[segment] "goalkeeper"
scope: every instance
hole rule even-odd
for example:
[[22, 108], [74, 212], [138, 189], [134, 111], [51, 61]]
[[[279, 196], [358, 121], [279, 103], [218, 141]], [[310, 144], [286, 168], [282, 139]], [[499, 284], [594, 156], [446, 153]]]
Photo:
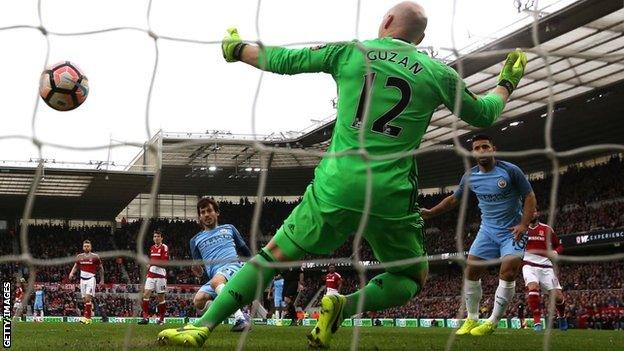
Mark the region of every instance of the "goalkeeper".
[[[240, 61], [266, 71], [281, 74], [321, 72], [332, 75], [338, 87], [337, 116], [329, 153], [349, 152], [354, 154], [337, 157], [325, 157], [316, 168], [314, 180], [306, 190], [301, 203], [296, 207], [270, 242], [231, 279], [203, 316], [196, 322], [179, 329], [166, 329], [157, 337], [162, 344], [202, 345], [212, 330], [237, 309], [253, 300], [257, 292], [265, 288], [278, 270], [265, 266], [277, 262], [300, 260], [305, 254], [326, 255], [338, 248], [356, 231], [363, 216], [367, 215], [367, 224], [363, 236], [370, 245], [376, 258], [383, 263], [422, 257], [420, 262], [389, 267], [362, 289], [348, 296], [334, 295], [324, 297], [321, 302], [321, 315], [316, 326], [308, 336], [311, 347], [327, 347], [342, 320], [355, 314], [359, 298], [364, 297], [364, 311], [375, 311], [403, 305], [422, 289], [428, 273], [425, 249], [423, 223], [417, 203], [417, 168], [414, 156], [391, 156], [418, 149], [433, 113], [440, 104], [444, 104], [463, 120], [476, 127], [491, 126], [501, 114], [510, 95], [522, 78], [527, 56], [519, 50], [510, 53], [498, 79], [498, 85], [486, 96], [476, 96], [466, 89], [465, 84], [454, 70], [418, 51], [416, 47], [424, 38], [427, 19], [421, 5], [405, 1], [390, 9], [384, 17], [379, 29], [379, 38], [362, 42], [335, 43], [311, 48], [291, 49], [279, 47], [260, 47], [242, 42], [236, 29], [229, 29], [222, 43], [223, 56], [227, 62]], [[372, 175], [370, 210], [365, 212], [367, 167]], [[356, 153], [362, 146], [372, 158], [366, 159]], [[460, 94], [461, 108], [455, 109], [456, 93]]]

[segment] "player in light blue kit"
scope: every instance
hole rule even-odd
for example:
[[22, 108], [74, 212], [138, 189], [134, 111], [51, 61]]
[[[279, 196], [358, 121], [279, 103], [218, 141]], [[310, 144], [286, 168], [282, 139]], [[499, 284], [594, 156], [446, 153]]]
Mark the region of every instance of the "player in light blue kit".
[[33, 307], [33, 316], [35, 321], [41, 322], [43, 321], [44, 313], [44, 294], [43, 287], [41, 286], [36, 287], [35, 296]]
[[[191, 255], [194, 260], [203, 260], [205, 263], [204, 267], [208, 277], [208, 282], [200, 288], [194, 297], [193, 302], [200, 314], [207, 308], [209, 301], [214, 300], [234, 274], [242, 267], [237, 251], [244, 257], [250, 257], [251, 253], [240, 234], [234, 226], [229, 224], [218, 225], [219, 207], [217, 202], [210, 198], [201, 198], [197, 204], [197, 209], [200, 223], [203, 229], [190, 240]], [[239, 308], [234, 314], [236, 322], [231, 331], [242, 332], [248, 324], [244, 315]], [[198, 277], [203, 277], [203, 269], [201, 265], [192, 266], [193, 273]]]
[[[536, 206], [536, 198], [531, 186], [519, 167], [508, 162], [497, 160], [492, 156], [476, 156], [478, 164], [463, 176], [455, 193], [447, 197], [431, 209], [421, 209], [423, 219], [428, 219], [450, 210], [458, 205], [465, 190], [465, 184], [469, 182], [469, 189], [476, 194], [481, 212], [481, 226], [469, 252], [466, 272], [465, 291], [466, 307], [468, 315], [462, 326], [455, 334], [479, 336], [491, 334], [495, 329], [515, 291], [515, 280], [521, 270], [526, 242], [526, 233]], [[490, 318], [479, 326], [479, 305], [482, 293], [480, 280], [488, 268], [483, 265], [475, 265], [476, 261], [488, 260], [502, 258], [499, 276], [499, 285], [496, 291], [494, 306]], [[478, 154], [490, 153], [496, 150], [490, 138], [484, 135], [478, 135], [472, 138], [472, 151]]]
[[274, 319], [279, 319], [283, 316], [282, 312], [284, 305], [283, 294], [284, 280], [282, 276], [278, 273], [274, 278], [271, 287], [271, 294], [273, 295], [274, 307], [275, 312], [274, 315]]

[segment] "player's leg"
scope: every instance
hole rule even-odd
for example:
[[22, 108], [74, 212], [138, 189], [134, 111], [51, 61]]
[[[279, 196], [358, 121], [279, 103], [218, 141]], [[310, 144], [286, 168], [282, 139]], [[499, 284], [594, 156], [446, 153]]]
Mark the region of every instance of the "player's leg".
[[524, 265], [522, 269], [524, 279], [527, 290], [527, 303], [532, 314], [534, 323], [534, 331], [541, 331], [543, 328], [541, 322], [541, 310], [540, 305], [541, 303], [539, 279], [539, 272], [537, 268], [529, 265]]
[[81, 280], [81, 287], [84, 304], [84, 309], [82, 323], [86, 324], [90, 324], [92, 315], [93, 305], [93, 297], [95, 290], [95, 277], [85, 280]]
[[467, 315], [460, 328], [456, 331], [456, 335], [466, 335], [478, 326], [479, 312], [479, 308], [482, 295], [482, 291], [481, 280], [485, 273], [487, 268], [482, 261], [498, 258], [499, 252], [499, 246], [490, 237], [486, 231], [480, 230], [477, 235], [469, 250], [469, 254], [467, 258], [467, 266], [464, 275], [464, 302], [466, 307]]
[[494, 304], [491, 315], [486, 322], [471, 330], [471, 335], [476, 336], [481, 336], [493, 333], [497, 327], [499, 321], [505, 312], [509, 303], [513, 298], [515, 291], [515, 281], [522, 267], [522, 258], [524, 255], [525, 242], [515, 242], [509, 232], [504, 234], [508, 234], [504, 236], [494, 234], [490, 236], [492, 240], [498, 240], [500, 256], [502, 260], [499, 272], [499, 283], [495, 293]]
[[273, 319], [275, 320], [279, 320], [281, 317], [283, 302], [282, 297], [280, 296], [274, 296], [274, 310]]
[[92, 314], [93, 305], [92, 300], [92, 295], [88, 294], [87, 294], [83, 297], [84, 305], [84, 309], [83, 316], [86, 320], [86, 323], [91, 320]]
[[[369, 216], [364, 237], [371, 247], [374, 255], [380, 262], [387, 263], [421, 257], [421, 261], [387, 268], [386, 272], [374, 277], [365, 287], [347, 296], [337, 295], [324, 296], [321, 300], [321, 315], [314, 329], [308, 336], [312, 347], [328, 347], [334, 334], [343, 320], [357, 313], [359, 301], [363, 299], [362, 311], [377, 311], [396, 306], [402, 306], [420, 291], [426, 280], [428, 271], [423, 235], [423, 223], [418, 214], [413, 214], [402, 218], [386, 219], [373, 216]], [[341, 211], [328, 218], [333, 226], [339, 228], [357, 228], [362, 215], [349, 211]]]
[[541, 297], [539, 284], [536, 282], [531, 282], [526, 285], [528, 291], [527, 294], [527, 299], [528, 305], [532, 313], [534, 325], [534, 330], [538, 332], [544, 330], [541, 321]]
[[206, 310], [209, 305], [210, 301], [214, 300], [217, 295], [213, 288], [207, 283], [201, 287], [193, 297], [193, 304], [197, 311], [198, 315], [202, 315]]
[[287, 295], [289, 296], [284, 296], [284, 302], [286, 310], [291, 321], [291, 326], [293, 326], [297, 325], [297, 320], [295, 302], [296, 298], [291, 294]]
[[166, 302], [165, 298], [166, 288], [166, 278], [157, 278], [156, 281], [156, 288], [158, 307], [157, 309], [159, 318], [159, 324], [164, 324], [164, 320], [166, 312]]
[[515, 293], [515, 281], [522, 267], [522, 258], [524, 255], [524, 243], [518, 243], [514, 241], [512, 235], [502, 237], [497, 234], [496, 238], [499, 239], [500, 251], [500, 256], [502, 260], [499, 272], [499, 283], [495, 293], [494, 304], [491, 315], [486, 322], [471, 330], [471, 335], [476, 336], [481, 336], [493, 333], [506, 310]]
[[149, 304], [152, 291], [155, 289], [155, 279], [148, 277], [146, 280], [144, 288], [141, 307], [142, 307], [142, 319], [137, 323], [145, 325], [149, 323]]
[[164, 324], [164, 320], [166, 312], [166, 306], [165, 293], [163, 292], [157, 294], [157, 303], [158, 321], [159, 324]]
[[554, 296], [555, 302], [555, 307], [557, 315], [558, 320], [559, 328], [564, 331], [568, 329], [568, 325], [567, 320], [565, 317], [565, 301], [561, 286], [555, 272], [553, 268], [542, 268], [542, 274], [540, 277], [540, 283], [544, 288], [548, 292], [549, 296]]

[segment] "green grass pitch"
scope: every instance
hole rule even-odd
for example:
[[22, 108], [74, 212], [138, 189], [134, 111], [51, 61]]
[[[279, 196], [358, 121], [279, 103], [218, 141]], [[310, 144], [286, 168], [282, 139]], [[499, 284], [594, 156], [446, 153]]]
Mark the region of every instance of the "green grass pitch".
[[[12, 350], [44, 350], [49, 351], [72, 350], [122, 350], [127, 332], [130, 350], [158, 350], [169, 351], [177, 348], [156, 346], [155, 340], [157, 333], [165, 327], [153, 325], [103, 324], [82, 325], [75, 323], [13, 323]], [[413, 350], [422, 351], [444, 350], [451, 329], [397, 328], [370, 327], [361, 329], [360, 350]], [[462, 351], [497, 351], [502, 350], [535, 351], [542, 350], [543, 333], [537, 334], [530, 330], [498, 330], [495, 334], [485, 337], [464, 337], [456, 339], [453, 350]], [[554, 331], [553, 335], [551, 349], [557, 351], [624, 350], [624, 331], [611, 331], [571, 330], [566, 332]], [[309, 327], [287, 327], [255, 326], [251, 332], [245, 349], [273, 351], [286, 350], [308, 350], [305, 335], [309, 331]], [[217, 329], [203, 347], [204, 350], [235, 350], [241, 334], [231, 333], [225, 326]], [[341, 328], [336, 335], [332, 344], [332, 350], [349, 350], [353, 328]]]

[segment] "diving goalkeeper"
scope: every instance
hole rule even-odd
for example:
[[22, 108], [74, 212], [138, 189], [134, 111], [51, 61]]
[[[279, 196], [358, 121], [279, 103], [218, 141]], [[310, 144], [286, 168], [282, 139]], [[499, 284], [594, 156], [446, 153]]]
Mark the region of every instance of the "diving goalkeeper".
[[[379, 38], [360, 42], [335, 43], [311, 48], [291, 49], [280, 47], [259, 47], [242, 41], [236, 29], [229, 29], [222, 43], [223, 56], [227, 62], [240, 61], [266, 71], [281, 74], [320, 72], [331, 74], [338, 87], [337, 116], [329, 153], [350, 151], [354, 154], [323, 158], [315, 170], [314, 180], [307, 188], [301, 202], [293, 211], [269, 243], [227, 283], [223, 291], [199, 320], [180, 329], [166, 329], [157, 337], [161, 344], [202, 345], [213, 329], [240, 307], [251, 302], [257, 293], [267, 286], [278, 270], [265, 266], [270, 263], [299, 260], [306, 254], [325, 255], [340, 247], [357, 228], [363, 216], [367, 214], [367, 226], [362, 235], [370, 245], [376, 258], [383, 263], [426, 256], [423, 223], [416, 200], [418, 195], [416, 162], [413, 156], [392, 156], [418, 148], [433, 113], [440, 104], [444, 104], [463, 120], [476, 127], [491, 126], [501, 114], [510, 95], [522, 78], [527, 57], [519, 49], [509, 54], [498, 79], [498, 85], [486, 96], [476, 96], [467, 90], [465, 84], [454, 70], [418, 51], [416, 47], [424, 38], [427, 19], [423, 8], [414, 2], [403, 2], [390, 9], [384, 17], [379, 29]], [[428, 264], [424, 261], [416, 263], [390, 267], [383, 273], [375, 277], [362, 289], [348, 296], [336, 295], [325, 296], [321, 302], [321, 315], [316, 326], [308, 336], [311, 347], [327, 347], [342, 320], [355, 314], [358, 299], [365, 296], [364, 311], [375, 311], [403, 305], [422, 289], [427, 276]], [[369, 212], [364, 211], [366, 193], [367, 171], [369, 167], [372, 174], [372, 196]], [[366, 160], [358, 153], [362, 145], [370, 157]], [[462, 106], [455, 110], [455, 98], [458, 91]], [[363, 133], [363, 145], [358, 141]]]

